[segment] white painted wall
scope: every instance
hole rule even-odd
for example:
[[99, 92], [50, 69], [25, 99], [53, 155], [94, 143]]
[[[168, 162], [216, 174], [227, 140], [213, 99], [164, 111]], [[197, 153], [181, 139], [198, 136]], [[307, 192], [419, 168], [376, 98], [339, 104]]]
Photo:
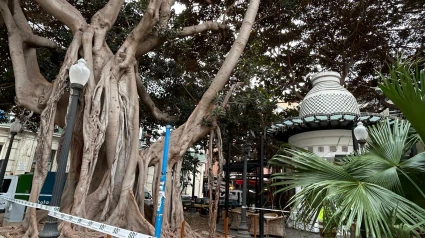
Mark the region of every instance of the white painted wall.
[[[334, 159], [336, 154], [340, 155], [343, 154], [349, 154], [353, 152], [352, 130], [320, 130], [318, 131], [314, 131], [301, 133], [290, 137], [288, 141], [289, 144], [309, 150], [315, 154], [332, 162]], [[294, 224], [295, 217], [289, 219], [288, 224], [289, 227], [295, 227], [299, 229], [306, 230], [314, 232], [319, 232], [319, 227], [317, 221], [313, 224], [309, 225], [306, 227], [302, 224]], [[336, 146], [336, 151], [331, 151], [332, 146]], [[297, 188], [295, 190], [297, 194], [302, 188]], [[296, 213], [290, 215], [292, 216], [296, 216]]]
[[[38, 134], [28, 131], [23, 131], [16, 135], [13, 142], [8, 164], [6, 168], [6, 175], [10, 175], [12, 173], [15, 175], [23, 174], [26, 172], [30, 172], [33, 161], [34, 160]], [[0, 144], [2, 147], [0, 153], [0, 159], [4, 159], [10, 142], [9, 124], [0, 124]], [[59, 144], [60, 134], [54, 133], [52, 141], [52, 150], [58, 150]], [[58, 153], [56, 153], [52, 167], [52, 171], [56, 170], [57, 165], [56, 161]], [[69, 165], [69, 159], [68, 161], [68, 167]]]
[[[198, 196], [198, 198], [202, 198], [203, 196], [202, 190], [203, 188], [203, 176], [205, 168], [205, 164], [201, 162], [198, 166], [198, 171], [200, 172], [196, 174], [195, 181], [195, 196]], [[148, 173], [146, 182], [146, 186], [151, 193], [152, 193], [153, 189], [153, 184], [154, 167], [149, 167], [148, 169]], [[191, 185], [190, 185], [186, 187], [186, 189], [181, 193], [184, 195], [192, 195], [192, 189], [193, 189]], [[167, 179], [171, 179], [168, 176]]]
[[[312, 147], [313, 151], [312, 152], [321, 157], [326, 158], [332, 162], [336, 154], [349, 154], [353, 151], [352, 130], [319, 130], [317, 131], [313, 131], [301, 133], [290, 137], [288, 140], [289, 144], [309, 150], [309, 147]], [[336, 146], [336, 152], [331, 151], [331, 146]], [[320, 147], [322, 147], [324, 151], [320, 151]], [[346, 151], [343, 149], [346, 148]]]
[[[203, 176], [205, 169], [205, 165], [204, 163], [200, 163], [197, 168], [199, 172], [200, 173], [196, 173], [195, 180], [195, 190], [194, 195], [198, 197], [198, 198], [202, 198], [203, 196], [202, 190], [203, 188]], [[190, 185], [188, 185], [185, 190], [185, 193], [183, 194], [190, 195], [191, 197], [193, 187]]]
[[146, 186], [150, 193], [152, 194], [153, 188], [152, 186], [154, 173], [154, 167], [152, 166], [150, 167], [148, 167], [148, 173], [146, 181]]

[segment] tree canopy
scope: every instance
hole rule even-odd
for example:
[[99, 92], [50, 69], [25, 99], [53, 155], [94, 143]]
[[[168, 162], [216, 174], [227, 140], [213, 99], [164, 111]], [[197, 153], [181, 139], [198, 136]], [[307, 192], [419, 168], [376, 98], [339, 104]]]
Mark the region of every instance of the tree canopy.
[[[334, 70], [342, 74], [341, 82], [364, 106], [364, 111], [378, 112], [393, 105], [386, 102], [385, 97], [374, 90], [380, 80], [377, 72], [388, 73], [388, 65], [400, 56], [419, 59], [423, 57], [424, 37], [424, 4], [420, 1], [378, 1], [368, 0], [352, 2], [340, 1], [306, 1], [280, 0], [276, 1], [262, 1], [249, 43], [240, 63], [235, 70], [230, 83], [244, 82], [233, 94], [227, 107], [215, 110], [221, 117], [220, 123], [223, 128], [224, 138], [227, 139], [227, 133], [238, 140], [237, 144], [244, 143], [244, 136], [248, 130], [260, 132], [272, 122], [284, 117], [297, 115], [296, 110], [286, 109], [278, 115], [273, 111], [277, 102], [299, 103], [310, 88], [309, 75], [325, 70]], [[212, 4], [195, 1], [179, 1], [178, 13], [172, 10], [170, 20], [171, 29], [160, 33], [164, 44], [138, 59], [140, 77], [153, 100], [164, 112], [176, 115], [175, 125], [182, 124], [194, 108], [211, 81], [211, 77], [224, 59], [221, 53], [228, 51], [234, 32], [241, 20], [238, 14], [244, 9], [246, 4], [232, 1], [222, 1]], [[35, 33], [53, 40], [61, 47], [55, 50], [42, 48], [37, 51], [41, 71], [48, 81], [53, 81], [65, 57], [66, 47], [72, 42], [72, 34], [57, 19], [53, 18], [31, 1], [23, 0], [21, 3]], [[125, 3], [106, 39], [112, 51], [116, 51], [127, 35], [143, 14], [144, 2], [131, 1]], [[0, 108], [8, 112], [15, 103], [14, 77], [7, 42], [7, 30], [3, 25], [0, 29], [0, 50], [3, 56], [0, 60], [1, 73], [0, 78]], [[183, 37], [170, 41], [164, 39], [177, 35], [178, 29], [191, 24], [195, 25], [218, 17], [228, 25], [218, 32], [204, 32], [191, 37]], [[69, 2], [75, 5], [87, 21], [108, 1], [104, 0], [88, 1], [73, 1]], [[140, 117], [141, 126], [150, 129], [159, 123], [145, 104], [141, 104]], [[34, 113], [34, 124], [30, 129], [37, 130], [39, 117]], [[274, 154], [277, 147], [271, 146], [268, 151]], [[223, 99], [228, 87], [217, 100]], [[14, 109], [17, 114], [22, 110]], [[240, 149], [235, 147], [235, 153]]]
[[[257, 82], [254, 90], [239, 90], [239, 94], [247, 93], [252, 95], [252, 91], [258, 91], [263, 99], [290, 102], [299, 102], [308, 91], [309, 87], [308, 75], [323, 70], [334, 70], [342, 74], [342, 82], [355, 95], [359, 102], [367, 104], [367, 110], [379, 111], [390, 105], [385, 102], [382, 95], [376, 94], [374, 90], [379, 80], [377, 71], [388, 72], [387, 65], [393, 62], [398, 55], [419, 58], [423, 57], [424, 27], [424, 7], [422, 1], [378, 1], [368, 0], [351, 2], [341, 1], [304, 1], [282, 0], [278, 1], [263, 1], [248, 47], [232, 80], [245, 82], [245, 88], [250, 86], [252, 78]], [[182, 11], [179, 15], [172, 10], [170, 23], [173, 30], [160, 33], [163, 39], [175, 34], [178, 29], [189, 24], [198, 24], [219, 17], [231, 27], [221, 29], [220, 33], [207, 32], [191, 37], [185, 37], [167, 42], [138, 60], [141, 78], [155, 102], [163, 105], [166, 111], [178, 114], [181, 123], [202, 95], [210, 76], [222, 61], [218, 53], [227, 51], [230, 46], [228, 39], [234, 37], [233, 30], [241, 20], [237, 15], [244, 7], [244, 3], [227, 1], [211, 4], [194, 1], [179, 1]], [[41, 49], [37, 51], [38, 57], [43, 59], [40, 63], [40, 68], [47, 80], [53, 80], [63, 61], [66, 48], [72, 40], [72, 34], [56, 19], [51, 17], [31, 1], [22, 1], [23, 8], [28, 19], [34, 27], [34, 32], [55, 41], [62, 48], [55, 50]], [[111, 50], [116, 51], [120, 44], [143, 13], [144, 2], [132, 1], [125, 4], [107, 37]], [[0, 77], [0, 108], [7, 111], [14, 103], [14, 78], [7, 43], [7, 32], [4, 26], [0, 30], [1, 37], [0, 50], [3, 56], [0, 65], [3, 70]], [[96, 1], [71, 1], [81, 12], [85, 19], [89, 18], [108, 1], [98, 0]], [[157, 122], [141, 109], [142, 122], [147, 125]], [[236, 98], [232, 98], [233, 105], [240, 105]]]

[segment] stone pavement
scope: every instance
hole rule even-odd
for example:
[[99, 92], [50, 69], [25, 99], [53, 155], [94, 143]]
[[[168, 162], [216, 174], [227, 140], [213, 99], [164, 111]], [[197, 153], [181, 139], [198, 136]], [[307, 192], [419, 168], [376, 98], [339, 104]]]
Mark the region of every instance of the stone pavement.
[[[317, 233], [313, 233], [299, 230], [288, 228], [285, 229], [286, 233], [286, 238], [320, 238], [320, 235]], [[219, 223], [218, 222], [216, 231], [224, 234], [224, 228], [222, 223]], [[228, 229], [229, 237], [236, 237], [237, 233], [237, 230]], [[269, 236], [270, 237], [276, 237], [274, 236]], [[257, 237], [259, 237], [258, 234]], [[267, 236], [265, 236], [265, 237], [269, 237]]]

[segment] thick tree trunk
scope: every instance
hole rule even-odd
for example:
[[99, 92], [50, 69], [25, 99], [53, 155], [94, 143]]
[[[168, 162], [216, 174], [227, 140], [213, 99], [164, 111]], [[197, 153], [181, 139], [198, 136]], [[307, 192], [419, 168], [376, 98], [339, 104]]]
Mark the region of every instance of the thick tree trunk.
[[[68, 27], [74, 33], [74, 38], [66, 54], [65, 60], [53, 85], [47, 82], [39, 72], [34, 48], [28, 47], [27, 42], [44, 47], [56, 47], [50, 40], [34, 37], [20, 8], [18, 0], [8, 0], [15, 4], [7, 4], [5, 0], [0, 0], [0, 9], [9, 33], [9, 43], [17, 88], [17, 98], [21, 104], [31, 110], [41, 113], [41, 125], [36, 154], [37, 167], [35, 171], [30, 201], [36, 202], [47, 173], [47, 165], [50, 152], [54, 123], [63, 125], [67, 106], [68, 96], [65, 92], [69, 67], [80, 57], [84, 57], [91, 72], [90, 78], [79, 101], [79, 108], [72, 141], [71, 164], [62, 200], [62, 211], [78, 216], [152, 235], [154, 231], [154, 224], [155, 211], [145, 210], [143, 195], [148, 166], [155, 166], [153, 197], [157, 206], [159, 171], [162, 161], [163, 139], [158, 140], [147, 149], [139, 151], [138, 143], [139, 121], [139, 97], [159, 120], [168, 121], [167, 116], [155, 107], [141, 84], [135, 57], [142, 52], [146, 53], [165, 40], [159, 41], [153, 27], [157, 24], [161, 27], [167, 27], [172, 0], [149, 0], [147, 10], [140, 22], [130, 34], [116, 54], [112, 53], [105, 41], [106, 34], [114, 23], [124, 0], [111, 0], [93, 16], [90, 25], [86, 23], [80, 12], [64, 0], [35, 0], [38, 4]], [[183, 220], [183, 211], [180, 196], [180, 175], [183, 155], [190, 146], [214, 129], [203, 125], [204, 118], [215, 122], [216, 118], [212, 114], [214, 107], [213, 102], [218, 92], [224, 88], [247, 42], [260, 0], [252, 0], [237, 38], [211, 85], [186, 122], [171, 132], [169, 155], [167, 167], [168, 175], [164, 216], [164, 230], [163, 237], [172, 236], [180, 232], [180, 227]], [[27, 237], [37, 237], [38, 233], [37, 219], [34, 209], [28, 209], [23, 226]], [[177, 37], [182, 37], [208, 30], [223, 29], [218, 23], [208, 22], [196, 27], [188, 27], [177, 33]], [[65, 237], [72, 237], [79, 227], [63, 223], [60, 228]], [[198, 237], [187, 225], [185, 229], [187, 237]]]

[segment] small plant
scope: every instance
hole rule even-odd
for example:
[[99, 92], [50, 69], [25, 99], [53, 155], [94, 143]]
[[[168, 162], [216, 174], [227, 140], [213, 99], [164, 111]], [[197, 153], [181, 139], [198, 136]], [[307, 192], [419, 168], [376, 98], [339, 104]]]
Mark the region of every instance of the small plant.
[[335, 204], [331, 201], [327, 199], [323, 202], [323, 231], [322, 233], [324, 238], [335, 238], [337, 233], [338, 224], [338, 220], [335, 218], [336, 208]]

